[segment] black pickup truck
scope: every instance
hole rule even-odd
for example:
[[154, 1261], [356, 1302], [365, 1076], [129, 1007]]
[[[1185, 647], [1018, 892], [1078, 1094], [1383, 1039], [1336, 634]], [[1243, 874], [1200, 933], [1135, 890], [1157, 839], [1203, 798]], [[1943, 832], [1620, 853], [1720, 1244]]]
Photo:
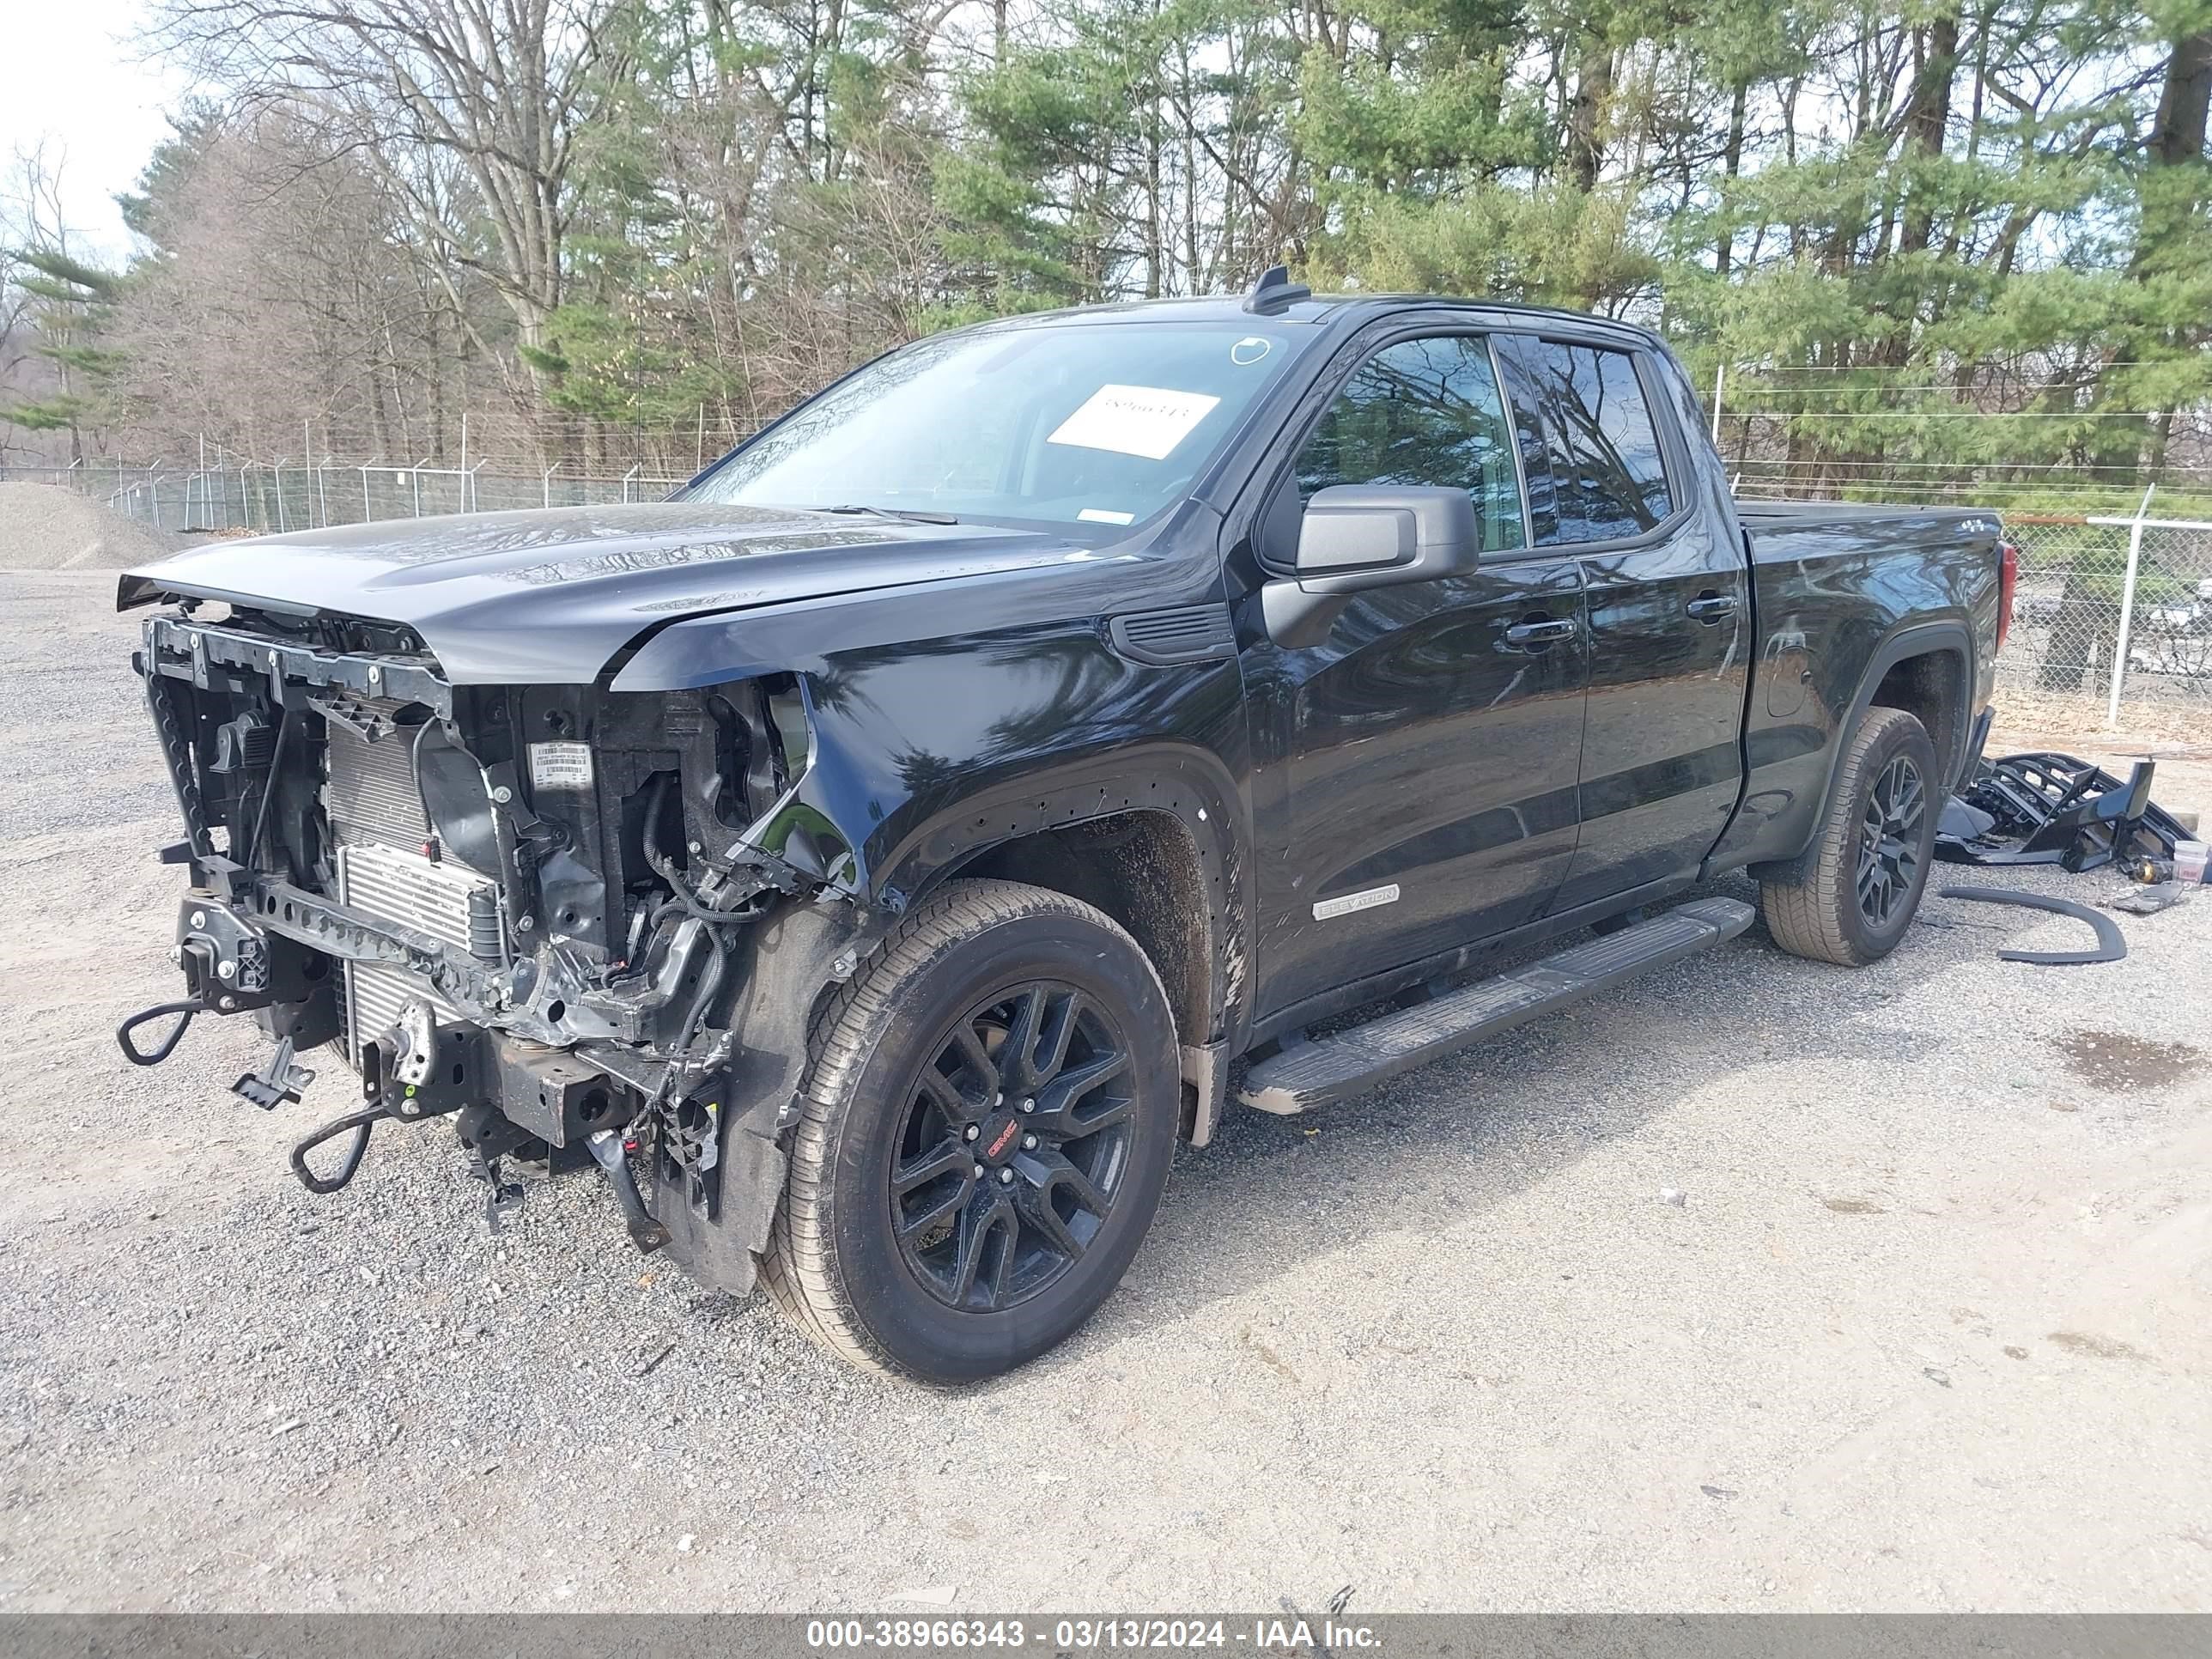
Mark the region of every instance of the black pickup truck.
[[1698, 884], [1747, 869], [1774, 943], [1800, 957], [1863, 966], [1898, 945], [1923, 893], [1939, 805], [1973, 747], [2010, 601], [2012, 559], [1989, 512], [1737, 506], [1680, 366], [1650, 332], [1581, 315], [1428, 298], [1311, 296], [1274, 271], [1246, 296], [1030, 316], [931, 337], [868, 365], [779, 420], [662, 503], [385, 522], [202, 547], [122, 579], [121, 606], [154, 604], [137, 659], [185, 833], [161, 855], [189, 871], [173, 951], [187, 991], [118, 1033], [140, 1064], [166, 1057], [195, 1012], [253, 1013], [276, 1047], [237, 1090], [263, 1107], [299, 1099], [318, 1047], [343, 1057], [356, 1109], [301, 1142], [293, 1165], [314, 1191], [349, 1180], [374, 1126], [450, 1113], [496, 1225], [517, 1158], [602, 1170], [631, 1239], [732, 1293], [755, 1285], [849, 1360], [938, 1382], [1013, 1367], [1065, 1338], [1111, 1293], [1160, 1204], [1177, 1139], [1205, 1146], [1227, 1103], [1299, 1113], [1745, 931], [1753, 908]]

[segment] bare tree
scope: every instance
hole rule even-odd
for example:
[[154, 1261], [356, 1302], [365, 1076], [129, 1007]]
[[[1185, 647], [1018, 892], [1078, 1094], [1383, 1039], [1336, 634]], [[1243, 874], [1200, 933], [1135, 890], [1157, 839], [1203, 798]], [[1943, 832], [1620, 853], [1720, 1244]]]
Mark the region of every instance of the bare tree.
[[587, 113], [612, 9], [611, 0], [155, 0], [151, 35], [232, 91], [241, 105], [313, 112], [324, 124], [323, 152], [358, 158], [410, 205], [416, 232], [436, 257], [431, 268], [448, 289], [449, 318], [468, 328], [470, 311], [449, 278], [453, 271], [481, 272], [507, 303], [523, 344], [539, 347], [562, 296], [576, 140]]
[[170, 148], [149, 179], [137, 213], [158, 256], [143, 264], [118, 307], [112, 331], [127, 363], [129, 400], [141, 414], [131, 441], [145, 453], [190, 451], [200, 438], [263, 459], [338, 452], [402, 460], [445, 459], [456, 443], [459, 411], [497, 389], [497, 366], [466, 343], [497, 319], [499, 297], [466, 270], [438, 279], [406, 242], [410, 209], [358, 152], [327, 150], [321, 128], [286, 108], [267, 107], [202, 124]]

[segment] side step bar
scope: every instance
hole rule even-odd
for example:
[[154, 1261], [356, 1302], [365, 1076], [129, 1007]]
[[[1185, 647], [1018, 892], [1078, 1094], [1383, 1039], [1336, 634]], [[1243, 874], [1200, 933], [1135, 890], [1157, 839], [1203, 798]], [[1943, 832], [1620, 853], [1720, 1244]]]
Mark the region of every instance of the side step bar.
[[1645, 921], [1329, 1036], [1291, 1048], [1250, 1066], [1239, 1097], [1243, 1103], [1273, 1115], [1295, 1115], [1355, 1095], [1468, 1045], [1583, 1000], [1641, 974], [1717, 945], [1743, 933], [1754, 919], [1753, 907], [1737, 900], [1717, 897], [1697, 900]]

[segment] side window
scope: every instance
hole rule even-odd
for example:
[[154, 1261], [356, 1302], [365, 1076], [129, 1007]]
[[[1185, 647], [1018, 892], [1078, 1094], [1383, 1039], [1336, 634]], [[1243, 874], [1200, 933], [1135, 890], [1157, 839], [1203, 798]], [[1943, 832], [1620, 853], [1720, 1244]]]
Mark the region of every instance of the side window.
[[1357, 368], [1297, 455], [1296, 471], [1301, 506], [1321, 489], [1340, 484], [1391, 484], [1464, 489], [1473, 496], [1485, 550], [1516, 549], [1527, 544], [1510, 428], [1484, 339], [1468, 337], [1435, 337], [1401, 342], [1374, 354]]
[[1517, 356], [1534, 384], [1535, 398], [1544, 420], [1556, 493], [1556, 543], [1577, 543], [1634, 536], [1655, 526], [1674, 509], [1659, 438], [1632, 357], [1626, 352], [1540, 340], [1521, 341]]

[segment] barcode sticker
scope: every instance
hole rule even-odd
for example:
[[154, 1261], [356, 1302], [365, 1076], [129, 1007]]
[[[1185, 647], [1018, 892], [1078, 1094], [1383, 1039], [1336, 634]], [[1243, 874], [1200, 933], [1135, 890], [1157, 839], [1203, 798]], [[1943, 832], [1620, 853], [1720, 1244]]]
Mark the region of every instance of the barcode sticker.
[[587, 744], [570, 742], [541, 742], [529, 745], [531, 775], [533, 787], [541, 789], [588, 788], [593, 784], [592, 751]]

